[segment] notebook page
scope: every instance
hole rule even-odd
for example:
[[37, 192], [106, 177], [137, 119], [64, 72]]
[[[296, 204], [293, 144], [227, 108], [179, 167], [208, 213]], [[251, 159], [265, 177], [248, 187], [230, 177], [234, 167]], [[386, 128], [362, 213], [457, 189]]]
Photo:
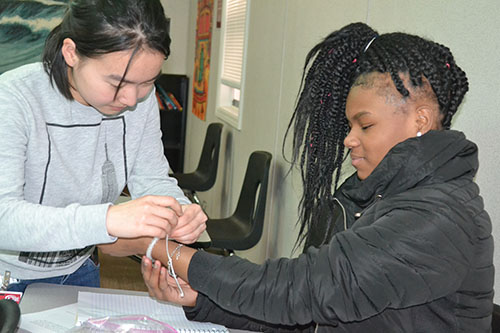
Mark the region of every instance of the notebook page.
[[187, 320], [181, 306], [170, 303], [157, 301], [147, 296], [126, 295], [84, 292], [80, 291], [78, 295], [78, 323], [82, 323], [90, 318], [96, 318], [108, 316], [127, 315], [145, 315], [168, 324], [181, 332], [228, 332], [224, 326], [210, 323], [202, 323]]

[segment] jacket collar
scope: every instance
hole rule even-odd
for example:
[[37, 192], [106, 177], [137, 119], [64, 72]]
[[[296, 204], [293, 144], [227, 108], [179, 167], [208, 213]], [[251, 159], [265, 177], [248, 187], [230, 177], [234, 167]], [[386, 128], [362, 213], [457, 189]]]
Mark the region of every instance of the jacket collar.
[[370, 204], [377, 195], [388, 196], [410, 189], [422, 183], [444, 182], [461, 176], [468, 175], [472, 178], [478, 169], [477, 146], [466, 139], [463, 133], [452, 130], [443, 130], [441, 131], [431, 131], [420, 137], [410, 138], [392, 148], [366, 180], [360, 181], [355, 174], [348, 178], [339, 190], [350, 200], [354, 201], [361, 207], [365, 207]]

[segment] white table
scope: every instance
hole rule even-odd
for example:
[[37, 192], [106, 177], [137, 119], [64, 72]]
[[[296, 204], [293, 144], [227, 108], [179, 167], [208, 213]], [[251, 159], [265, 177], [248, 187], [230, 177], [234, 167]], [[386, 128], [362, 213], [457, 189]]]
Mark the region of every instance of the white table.
[[[48, 310], [76, 303], [78, 302], [78, 291], [86, 291], [96, 293], [119, 294], [144, 296], [149, 295], [145, 292], [114, 289], [72, 286], [42, 283], [36, 283], [28, 286], [24, 294], [20, 303], [21, 315]], [[231, 329], [230, 333], [239, 333], [250, 332], [243, 330], [237, 330]], [[17, 333], [25, 333], [28, 331], [20, 329]]]

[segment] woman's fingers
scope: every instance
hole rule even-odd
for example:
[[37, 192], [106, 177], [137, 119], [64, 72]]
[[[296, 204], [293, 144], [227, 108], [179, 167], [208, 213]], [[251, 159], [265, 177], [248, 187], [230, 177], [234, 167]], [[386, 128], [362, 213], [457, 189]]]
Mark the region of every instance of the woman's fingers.
[[197, 228], [191, 232], [183, 234], [182, 236], [176, 236], [172, 233], [171, 238], [175, 239], [178, 242], [185, 244], [191, 244], [197, 241], [202, 233], [206, 230], [206, 224], [202, 224], [202, 225], [197, 226]]
[[189, 244], [195, 242], [206, 228], [206, 223], [207, 217], [199, 205], [195, 204], [188, 205], [182, 205], [183, 213], [179, 218], [178, 223], [170, 235], [170, 237], [180, 242]]
[[172, 197], [168, 196], [146, 196], [145, 198], [152, 201], [157, 205], [161, 207], [166, 207], [172, 209], [178, 217], [179, 216], [183, 214], [183, 212], [182, 207], [176, 199]]
[[206, 228], [206, 223], [207, 217], [199, 205], [195, 204], [183, 205], [182, 207], [175, 198], [164, 196], [147, 196], [109, 207], [106, 224], [108, 232], [112, 236], [124, 238], [133, 238], [146, 236], [164, 238], [167, 234], [172, 238], [183, 243], [191, 243], [195, 242]]
[[175, 198], [164, 196], [147, 196], [109, 207], [106, 222], [107, 229], [109, 234], [116, 237], [130, 238], [146, 236], [163, 238], [173, 230], [178, 222], [178, 216], [183, 214], [182, 208]]

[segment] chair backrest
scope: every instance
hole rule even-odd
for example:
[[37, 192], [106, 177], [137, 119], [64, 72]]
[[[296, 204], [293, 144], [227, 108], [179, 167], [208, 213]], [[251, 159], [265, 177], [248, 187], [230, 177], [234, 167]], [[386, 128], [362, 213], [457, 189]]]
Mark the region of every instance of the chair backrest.
[[220, 123], [211, 123], [207, 128], [206, 134], [202, 149], [201, 155], [196, 170], [190, 173], [173, 173], [172, 176], [176, 178], [180, 187], [194, 192], [197, 191], [207, 191], [214, 185], [217, 174], [220, 146], [222, 129], [223, 125]]
[[19, 306], [15, 301], [8, 299], [2, 299], [0, 302], [0, 333], [11, 333], [16, 331], [19, 322], [20, 316], [20, 310]]
[[495, 333], [496, 332], [500, 332], [500, 305], [496, 304], [493, 305], [492, 320], [492, 328], [491, 332]]
[[246, 238], [237, 242], [233, 248], [235, 250], [241, 250], [248, 249], [256, 245], [260, 239], [262, 234], [265, 214], [269, 173], [272, 157], [271, 153], [264, 151], [255, 151], [250, 155], [244, 180], [241, 190], [236, 209], [233, 215], [233, 217], [240, 221], [247, 221], [250, 225], [250, 233]]
[[221, 131], [222, 133], [223, 123], [211, 123], [207, 128], [206, 134], [200, 158], [198, 165], [197, 170], [206, 174], [210, 174], [217, 170], [219, 151], [220, 151]]
[[199, 162], [195, 172], [203, 176], [204, 182], [198, 185], [196, 191], [205, 191], [210, 189], [214, 185], [216, 178], [218, 166], [221, 136], [223, 125], [222, 123], [211, 123], [207, 128], [207, 130]]

